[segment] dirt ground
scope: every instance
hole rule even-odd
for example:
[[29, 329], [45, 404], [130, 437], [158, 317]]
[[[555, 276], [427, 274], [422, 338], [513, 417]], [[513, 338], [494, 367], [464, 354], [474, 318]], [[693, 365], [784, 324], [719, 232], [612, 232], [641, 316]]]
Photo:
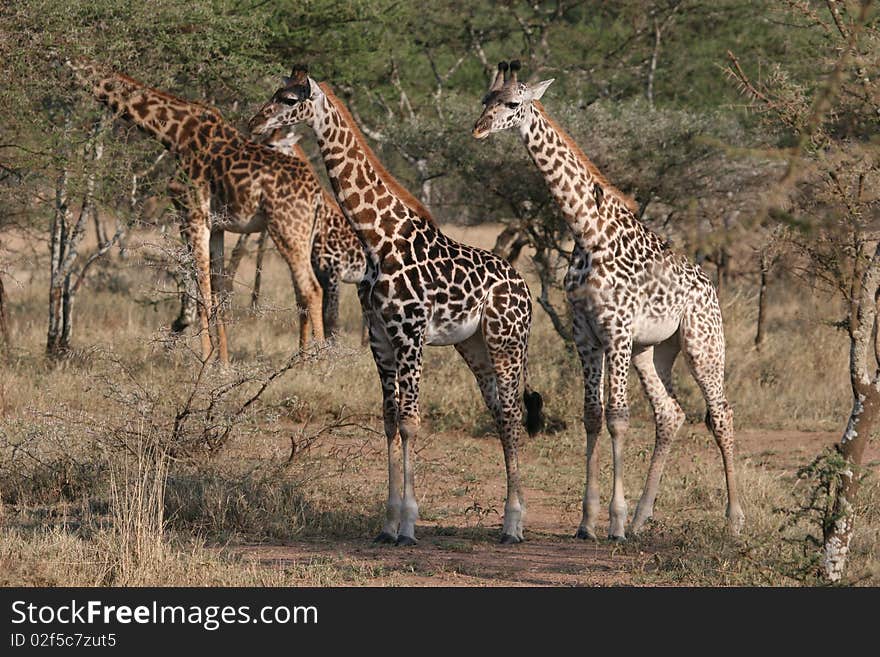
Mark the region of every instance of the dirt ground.
[[[662, 490], [655, 509], [655, 518], [643, 534], [622, 544], [604, 540], [589, 542], [573, 538], [580, 515], [580, 490], [569, 490], [571, 499], [565, 500], [541, 490], [527, 486], [526, 542], [511, 547], [496, 543], [500, 530], [500, 511], [481, 509], [478, 502], [463, 510], [446, 515], [440, 520], [422, 519], [417, 526], [418, 546], [396, 547], [373, 544], [368, 536], [359, 539], [310, 537], [277, 545], [231, 545], [232, 554], [271, 569], [324, 563], [351, 572], [351, 583], [379, 586], [601, 586], [641, 584], [662, 557], [668, 557], [672, 550], [668, 534], [661, 530], [665, 510]], [[795, 470], [840, 437], [829, 432], [742, 430], [737, 437], [739, 460], [773, 475], [794, 478]], [[691, 467], [716, 467], [721, 486], [720, 460], [706, 430], [693, 425], [684, 427], [666, 472]], [[419, 454], [420, 459], [429, 463], [442, 462], [468, 441], [468, 449], [482, 453], [479, 462], [493, 461], [492, 454], [499, 451], [495, 439], [437, 434]], [[452, 467], [439, 475], [431, 466], [416, 484], [428, 492], [420, 496], [422, 511], [447, 499], [458, 482]], [[496, 476], [480, 481], [470, 478], [469, 493], [458, 500], [494, 500], [500, 509], [503, 505], [503, 470], [498, 456]], [[381, 449], [364, 457], [373, 460], [358, 476], [367, 476], [378, 488], [384, 486]], [[877, 471], [880, 448], [872, 443], [864, 461]], [[632, 486], [627, 491], [631, 513], [640, 491]], [[531, 446], [525, 446], [523, 463], [533, 456]], [[723, 508], [717, 509], [717, 523], [723, 524]], [[707, 463], [693, 459], [696, 451]], [[603, 490], [603, 506], [609, 491]]]

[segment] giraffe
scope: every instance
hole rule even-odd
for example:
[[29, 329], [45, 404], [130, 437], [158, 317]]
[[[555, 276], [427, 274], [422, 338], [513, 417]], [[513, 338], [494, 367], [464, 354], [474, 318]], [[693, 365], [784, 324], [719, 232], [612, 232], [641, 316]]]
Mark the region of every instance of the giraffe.
[[682, 351], [707, 403], [707, 423], [721, 451], [728, 493], [727, 517], [729, 528], [737, 534], [744, 522], [735, 481], [733, 454], [733, 416], [723, 389], [725, 346], [722, 319], [716, 291], [702, 269], [672, 251], [667, 243], [636, 218], [636, 202], [613, 187], [562, 128], [551, 119], [539, 100], [553, 80], [528, 85], [517, 81], [518, 61], [501, 63], [483, 103], [483, 110], [472, 131], [477, 140], [506, 129], [517, 127], [529, 153], [561, 209], [576, 242], [571, 265], [565, 277], [565, 289], [573, 313], [573, 332], [584, 372], [584, 424], [586, 432], [586, 482], [578, 538], [596, 539], [595, 525], [599, 507], [597, 441], [603, 425], [603, 360], [609, 380], [609, 396], [604, 412], [612, 442], [614, 478], [610, 508], [610, 539], [624, 540], [627, 508], [623, 484], [623, 446], [629, 423], [627, 380], [630, 364], [634, 365], [653, 410], [656, 427], [656, 442], [643, 492], [629, 529], [636, 534], [651, 517], [666, 457], [685, 416], [673, 392], [671, 372], [676, 356]]
[[[134, 79], [83, 59], [66, 61], [77, 78], [98, 100], [160, 142], [172, 153], [187, 184], [172, 191], [172, 200], [179, 207], [185, 206], [185, 233], [197, 267], [202, 356], [207, 361], [214, 351], [209, 330], [209, 321], [215, 309], [220, 310], [217, 295], [224, 287], [222, 281], [224, 231], [239, 233], [260, 232], [266, 228], [289, 267], [300, 312], [300, 348], [306, 347], [310, 338], [323, 343], [322, 294], [310, 261], [315, 219], [322, 209], [325, 193], [307, 163], [249, 140], [224, 120], [216, 109], [153, 89]], [[217, 312], [217, 354], [222, 363], [228, 362], [226, 330], [222, 312]]]
[[453, 241], [437, 227], [427, 209], [407, 191], [381, 166], [347, 109], [325, 83], [317, 84], [303, 67], [297, 67], [268, 103], [264, 104], [250, 122], [252, 133], [261, 134], [282, 126], [306, 123], [314, 130], [336, 198], [367, 253], [367, 273], [358, 293], [369, 322], [370, 344], [382, 386], [384, 427], [387, 441], [389, 486], [384, 527], [375, 541], [408, 545], [415, 544], [415, 524], [419, 513], [414, 488], [412, 446], [420, 425], [419, 396], [424, 346], [453, 344], [472, 372], [499, 431], [506, 465], [507, 489], [501, 543], [517, 543], [523, 540], [523, 498], [518, 467], [517, 447], [522, 411], [519, 398], [521, 383], [525, 383], [526, 426], [531, 434], [539, 429], [541, 396], [529, 388], [527, 380], [527, 350], [531, 319], [531, 300], [527, 284], [511, 265], [492, 253]]
[[[325, 334], [330, 335], [335, 333], [339, 312], [340, 283], [358, 284], [363, 280], [366, 270], [366, 256], [362, 245], [342, 213], [335, 199], [322, 185], [323, 202], [316, 221], [311, 260], [313, 268], [323, 292], [323, 319]], [[300, 136], [296, 133], [277, 129], [264, 143], [275, 149], [294, 157], [310, 166], [308, 157], [298, 143]]]

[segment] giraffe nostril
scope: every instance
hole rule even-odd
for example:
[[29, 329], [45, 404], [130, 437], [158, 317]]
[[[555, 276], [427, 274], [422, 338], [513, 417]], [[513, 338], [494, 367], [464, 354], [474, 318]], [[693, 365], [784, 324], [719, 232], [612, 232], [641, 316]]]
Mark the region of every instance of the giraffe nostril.
[[482, 139], [488, 136], [491, 128], [491, 121], [482, 118], [475, 123], [472, 133], [472, 136], [478, 139]]

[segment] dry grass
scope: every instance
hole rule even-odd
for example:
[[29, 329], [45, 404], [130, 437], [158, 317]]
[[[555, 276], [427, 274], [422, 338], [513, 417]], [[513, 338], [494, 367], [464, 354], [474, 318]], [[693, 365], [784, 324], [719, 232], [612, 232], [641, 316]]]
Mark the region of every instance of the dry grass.
[[[353, 288], [344, 289], [341, 324], [345, 335], [333, 351], [287, 373], [271, 386], [253, 410], [240, 418], [227, 444], [215, 454], [169, 455], [165, 427], [193, 385], [195, 336], [172, 343], [166, 329], [176, 311], [172, 282], [139, 262], [137, 247], [130, 260], [107, 262], [78, 300], [77, 352], [63, 365], [51, 368], [43, 359], [46, 283], [43, 268], [13, 272], [18, 284], [7, 282], [12, 349], [0, 363], [0, 490], [7, 507], [0, 539], [0, 584], [57, 585], [286, 585], [537, 582], [509, 573], [500, 579], [472, 560], [490, 552], [503, 501], [503, 466], [490, 421], [469, 374], [452, 349], [427, 350], [423, 391], [424, 435], [419, 439], [417, 469], [426, 560], [436, 551], [439, 564], [428, 569], [394, 553], [361, 553], [381, 523], [385, 482], [379, 392], [371, 356], [356, 344], [360, 320]], [[593, 549], [620, 566], [608, 580], [590, 568], [590, 557], [567, 564], [548, 583], [796, 584], [812, 552], [804, 541], [807, 525], [786, 525], [805, 485], [794, 474], [830, 436], [801, 447], [789, 439], [765, 450], [752, 438], [739, 461], [749, 523], [742, 539], [733, 542], [722, 531], [723, 488], [717, 449], [701, 424], [704, 408], [697, 389], [679, 363], [680, 397], [689, 417], [664, 478], [657, 515], [646, 534], [622, 547]], [[846, 337], [827, 322], [837, 316], [832, 303], [799, 287], [777, 285], [772, 294], [766, 346], [758, 353], [753, 348], [755, 293], [746, 283], [728, 288], [722, 297], [729, 346], [728, 387], [738, 426], [757, 436], [840, 430], [847, 412]], [[530, 369], [533, 385], [544, 394], [554, 429], [523, 446], [523, 461], [536, 545], [573, 552], [569, 538], [579, 519], [583, 467], [582, 388], [579, 364], [538, 308], [531, 343]], [[280, 259], [273, 255], [264, 274], [263, 308], [255, 315], [245, 311], [253, 260], [242, 265], [230, 345], [234, 368], [209, 372], [205, 385], [218, 387], [247, 371], [259, 378], [288, 359], [296, 340], [292, 289]], [[852, 581], [878, 583], [878, 485], [872, 476], [864, 488], [859, 528], [850, 570]], [[633, 381], [634, 426], [627, 447], [627, 487], [634, 505], [653, 445], [649, 409]], [[299, 550], [290, 558], [252, 558], [240, 546], [286, 545], [324, 546], [319, 551]], [[449, 230], [474, 245], [490, 246], [498, 229], [494, 227]], [[611, 489], [608, 440], [602, 442], [602, 492]], [[290, 461], [292, 440], [300, 449]]]

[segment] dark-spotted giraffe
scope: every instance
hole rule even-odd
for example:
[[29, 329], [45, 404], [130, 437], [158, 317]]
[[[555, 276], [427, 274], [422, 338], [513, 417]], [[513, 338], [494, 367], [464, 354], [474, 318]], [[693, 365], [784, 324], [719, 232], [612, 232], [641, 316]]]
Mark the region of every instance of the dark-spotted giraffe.
[[[531, 324], [531, 298], [525, 281], [507, 262], [489, 252], [453, 241], [438, 229], [427, 210], [387, 172], [374, 155], [346, 108], [325, 84], [318, 85], [303, 68], [295, 68], [293, 74], [251, 120], [251, 131], [261, 134], [281, 126], [306, 123], [314, 130], [336, 197], [367, 252], [367, 274], [358, 292], [369, 321], [371, 347], [382, 384], [384, 425], [388, 446], [389, 489], [386, 520], [377, 541], [415, 544], [415, 525], [418, 515], [413, 476], [412, 443], [420, 427], [419, 393], [425, 345], [454, 345], [472, 371], [499, 430], [506, 463], [507, 493], [501, 541], [508, 544], [523, 540], [523, 501], [517, 457], [517, 444], [522, 414], [519, 395], [526, 374], [528, 338]], [[537, 430], [541, 397], [526, 387], [527, 428]]]
[[[290, 269], [300, 313], [300, 348], [306, 347], [311, 335], [320, 343], [324, 338], [321, 289], [311, 265], [311, 250], [316, 216], [322, 211], [325, 192], [306, 162], [250, 141], [225, 121], [216, 109], [155, 90], [131, 78], [87, 61], [69, 59], [68, 64], [81, 82], [97, 99], [159, 141], [172, 152], [187, 183], [184, 196], [177, 190], [176, 203], [186, 207], [185, 230], [196, 265], [200, 302], [199, 307], [203, 359], [207, 359], [213, 351], [209, 329], [209, 319], [218, 305], [212, 294], [222, 290], [223, 232], [250, 233], [267, 230]], [[218, 356], [222, 363], [228, 361], [226, 331], [221, 312], [217, 314]]]
[[738, 532], [744, 520], [735, 484], [732, 411], [723, 391], [725, 347], [721, 313], [715, 288], [700, 268], [670, 250], [666, 242], [635, 218], [636, 203], [614, 188], [538, 102], [553, 79], [530, 85], [517, 81], [518, 64], [501, 62], [472, 133], [478, 139], [508, 128], [518, 128], [529, 153], [562, 210], [576, 242], [572, 263], [565, 280], [565, 289], [572, 307], [575, 339], [583, 367], [585, 389], [586, 471], [583, 516], [577, 535], [582, 538], [596, 538], [595, 525], [599, 507], [597, 441], [603, 422], [603, 359], [610, 379], [610, 395], [604, 410], [612, 442], [614, 482], [610, 508], [610, 538], [624, 539], [627, 510], [623, 484], [623, 441], [628, 428], [627, 375], [632, 362], [653, 408], [656, 425], [656, 442], [644, 490], [630, 528], [637, 533], [651, 516], [666, 457], [685, 416], [673, 393], [671, 373], [676, 356], [682, 351], [708, 405], [707, 423], [722, 453], [728, 493], [727, 517], [731, 530]]
[[[340, 283], [358, 284], [363, 280], [366, 270], [366, 256], [363, 246], [341, 211], [335, 199], [322, 187], [324, 201], [316, 220], [311, 258], [312, 264], [323, 293], [323, 321], [325, 333], [330, 336], [335, 333], [339, 315]], [[265, 143], [275, 149], [293, 156], [308, 165], [309, 161], [307, 156], [298, 144], [299, 134], [278, 129]]]

